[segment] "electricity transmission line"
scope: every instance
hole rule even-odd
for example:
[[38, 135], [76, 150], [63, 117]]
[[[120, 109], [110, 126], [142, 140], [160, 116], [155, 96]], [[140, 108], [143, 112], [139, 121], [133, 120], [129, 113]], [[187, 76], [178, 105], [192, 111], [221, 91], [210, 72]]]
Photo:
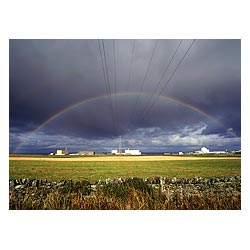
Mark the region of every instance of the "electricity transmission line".
[[158, 87], [159, 87], [161, 82], [165, 76], [170, 66], [178, 51], [182, 43], [182, 41], [181, 39], [177, 46], [169, 62], [165, 68], [163, 72], [154, 89], [151, 95], [144, 108], [142, 112], [143, 115], [144, 113], [147, 109], [150, 104], [153, 97], [157, 91]]
[[114, 72], [114, 89], [115, 97], [114, 95], [115, 101], [114, 100], [115, 111], [114, 109], [115, 113], [115, 116], [117, 116], [117, 84], [116, 79], [117, 81], [116, 76], [116, 51], [115, 40], [113, 40], [113, 56]]
[[142, 92], [143, 88], [145, 84], [145, 81], [147, 77], [149, 71], [153, 58], [153, 57], [155, 53], [158, 42], [158, 40], [156, 40], [154, 45], [152, 53], [147, 67], [143, 80], [140, 88], [139, 93], [136, 97], [135, 108], [135, 110], [132, 116], [132, 117], [136, 115], [137, 109], [137, 107], [139, 103], [140, 95]]
[[105, 83], [107, 96], [108, 98], [108, 104], [110, 111], [113, 123], [114, 128], [116, 131], [116, 125], [114, 113], [114, 109], [111, 96], [111, 92], [109, 76], [108, 71], [106, 55], [105, 50], [104, 42], [102, 39], [102, 49], [101, 46], [100, 42], [98, 39], [98, 43], [100, 54], [102, 64], [102, 68], [104, 76]]
[[192, 47], [194, 43], [197, 40], [195, 39], [194, 38], [192, 42], [184, 54], [179, 62], [175, 68], [172, 72], [166, 83], [165, 83], [163, 87], [153, 102], [145, 111], [142, 116], [142, 120], [144, 120], [147, 114], [148, 114], [155, 104], [160, 96], [164, 91], [166, 87], [169, 83], [173, 76], [176, 72], [180, 66], [186, 56]]
[[128, 92], [130, 84], [131, 79], [131, 75], [132, 67], [134, 56], [135, 43], [135, 39], [134, 38], [133, 43], [132, 53], [130, 65], [129, 76], [127, 88], [127, 92]]

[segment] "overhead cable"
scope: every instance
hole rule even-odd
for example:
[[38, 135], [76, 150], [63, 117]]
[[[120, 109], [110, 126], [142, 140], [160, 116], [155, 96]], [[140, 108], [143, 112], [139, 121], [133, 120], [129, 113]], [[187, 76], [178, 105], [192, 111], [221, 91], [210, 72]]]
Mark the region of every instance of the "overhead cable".
[[131, 79], [131, 75], [132, 67], [134, 56], [135, 43], [135, 39], [134, 38], [133, 43], [132, 54], [131, 59], [129, 72], [129, 76], [127, 88], [127, 92], [128, 92], [130, 84]]
[[136, 97], [135, 107], [134, 116], [136, 113], [137, 107], [139, 102], [140, 96], [141, 93], [145, 84], [145, 81], [149, 71], [152, 61], [153, 57], [155, 53], [158, 42], [158, 40], [156, 40], [154, 45], [152, 53], [147, 67], [143, 80], [140, 88], [139, 93]]
[[162, 74], [153, 91], [151, 95], [142, 112], [142, 114], [144, 114], [150, 104], [151, 101], [153, 97], [157, 91], [158, 87], [159, 87], [161, 82], [165, 76], [170, 66], [178, 51], [181, 45], [183, 40], [180, 40], [171, 58], [169, 62], [165, 68]]
[[196, 40], [197, 39], [193, 39], [192, 43], [190, 45], [186, 51], [177, 65], [173, 71], [165, 84], [159, 93], [154, 101], [149, 107], [144, 114], [142, 118], [144, 121], [144, 119], [146, 115], [152, 108], [154, 106], [158, 99], [164, 91], [166, 87], [169, 83], [173, 76], [176, 72], [180, 66], [186, 56], [192, 47], [193, 45]]

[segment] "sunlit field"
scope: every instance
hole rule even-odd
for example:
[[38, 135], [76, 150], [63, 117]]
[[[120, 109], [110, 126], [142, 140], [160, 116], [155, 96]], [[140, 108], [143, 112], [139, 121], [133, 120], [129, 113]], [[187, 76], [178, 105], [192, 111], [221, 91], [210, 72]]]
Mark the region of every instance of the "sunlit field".
[[18, 160], [11, 158], [10, 162], [9, 175], [10, 179], [28, 178], [58, 180], [62, 179], [81, 180], [88, 180], [92, 182], [109, 178], [118, 178], [137, 177], [142, 178], [158, 176], [184, 178], [191, 178], [197, 176], [201, 177], [230, 176], [241, 175], [241, 161], [239, 157], [215, 158], [178, 157], [165, 156], [152, 156], [152, 158], [137, 157], [97, 157], [67, 158], [64, 160], [60, 158], [53, 160], [53, 158], [47, 159], [45, 158], [24, 160], [20, 159]]

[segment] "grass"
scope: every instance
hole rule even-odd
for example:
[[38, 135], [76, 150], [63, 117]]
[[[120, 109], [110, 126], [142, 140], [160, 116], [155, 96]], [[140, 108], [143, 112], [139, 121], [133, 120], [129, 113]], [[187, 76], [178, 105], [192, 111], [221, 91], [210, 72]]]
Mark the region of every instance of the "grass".
[[19, 193], [10, 195], [10, 209], [54, 209], [66, 210], [77, 209], [92, 209], [90, 210], [103, 209], [113, 210], [116, 209], [129, 210], [134, 209], [139, 210], [172, 209], [170, 210], [191, 209], [241, 209], [241, 199], [239, 195], [228, 196], [224, 194], [220, 195], [219, 194], [203, 195], [201, 193], [184, 196], [178, 193], [173, 196], [166, 195], [148, 185], [143, 180], [136, 178], [138, 179], [130, 179], [122, 183], [112, 183], [98, 187], [97, 191], [94, 196], [86, 196], [86, 191], [83, 185], [79, 182], [74, 183], [67, 185], [62, 189], [51, 190], [43, 193], [43, 198], [41, 195], [34, 195], [32, 188], [26, 190], [23, 198], [20, 198]]
[[87, 179], [92, 183], [100, 179], [115, 178], [120, 178], [137, 177], [141, 178], [157, 176], [184, 178], [191, 178], [197, 176], [203, 177], [230, 176], [241, 175], [241, 163], [240, 159], [233, 158], [224, 160], [225, 159], [194, 160], [196, 161], [188, 160], [162, 161], [123, 161], [117, 162], [113, 161], [99, 162], [91, 161], [93, 162], [81, 162], [76, 161], [72, 162], [68, 161], [62, 162], [50, 161], [14, 160], [10, 160], [9, 173], [9, 178], [12, 179], [28, 178], [33, 179], [39, 179], [62, 180], [62, 179], [81, 180]]

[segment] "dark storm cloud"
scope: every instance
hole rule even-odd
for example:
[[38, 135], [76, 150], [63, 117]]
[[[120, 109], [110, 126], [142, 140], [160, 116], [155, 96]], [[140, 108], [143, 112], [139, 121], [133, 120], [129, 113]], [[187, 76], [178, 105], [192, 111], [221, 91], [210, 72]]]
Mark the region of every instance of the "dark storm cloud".
[[[147, 110], [145, 105], [149, 103], [150, 97], [158, 84], [155, 94], [152, 99], [153, 102], [193, 40], [184, 40], [162, 81], [159, 81], [173, 54], [180, 40], [159, 40], [147, 76], [143, 82], [148, 65], [156, 40], [136, 40], [132, 62], [133, 40], [115, 40], [115, 66], [113, 40], [104, 40], [105, 52], [109, 81], [109, 86], [105, 84], [100, 54], [97, 40], [10, 40], [10, 148], [26, 140], [29, 133], [55, 114], [75, 103], [94, 97], [105, 95], [107, 91], [112, 93], [123, 92], [134, 92], [134, 95], [112, 95], [111, 100], [106, 97], [87, 102], [64, 113], [53, 120], [41, 129], [41, 134], [37, 133], [36, 140], [29, 139], [26, 144], [39, 148], [49, 148], [53, 145], [58, 148], [63, 136], [67, 137], [67, 145], [79, 145], [83, 143], [93, 148], [107, 148], [112, 147], [111, 139], [115, 142], [119, 135], [123, 136], [125, 145], [143, 147], [147, 141], [148, 148], [159, 147], [163, 150], [169, 143], [176, 148], [189, 144], [193, 146], [202, 144], [198, 137], [210, 144], [214, 135], [224, 146], [230, 144], [229, 139], [233, 137], [233, 133], [241, 136], [241, 126], [240, 122], [241, 110], [240, 40], [197, 40], [176, 72], [163, 91], [163, 95], [180, 100], [187, 105], [162, 98], [157, 99], [151, 109]], [[139, 95], [140, 90], [147, 94]], [[203, 112], [195, 111], [195, 107]], [[236, 144], [240, 147], [240, 139]], [[146, 111], [144, 118], [142, 110]]]
[[[39, 123], [58, 110], [75, 102], [81, 100], [90, 96], [103, 93], [100, 70], [94, 70], [90, 65], [100, 66], [96, 62], [97, 58], [97, 54], [90, 51], [96, 42], [86, 41], [48, 40], [10, 40], [10, 101], [11, 114], [14, 113], [16, 117], [21, 119], [26, 117]], [[17, 105], [20, 108], [16, 109]]]

